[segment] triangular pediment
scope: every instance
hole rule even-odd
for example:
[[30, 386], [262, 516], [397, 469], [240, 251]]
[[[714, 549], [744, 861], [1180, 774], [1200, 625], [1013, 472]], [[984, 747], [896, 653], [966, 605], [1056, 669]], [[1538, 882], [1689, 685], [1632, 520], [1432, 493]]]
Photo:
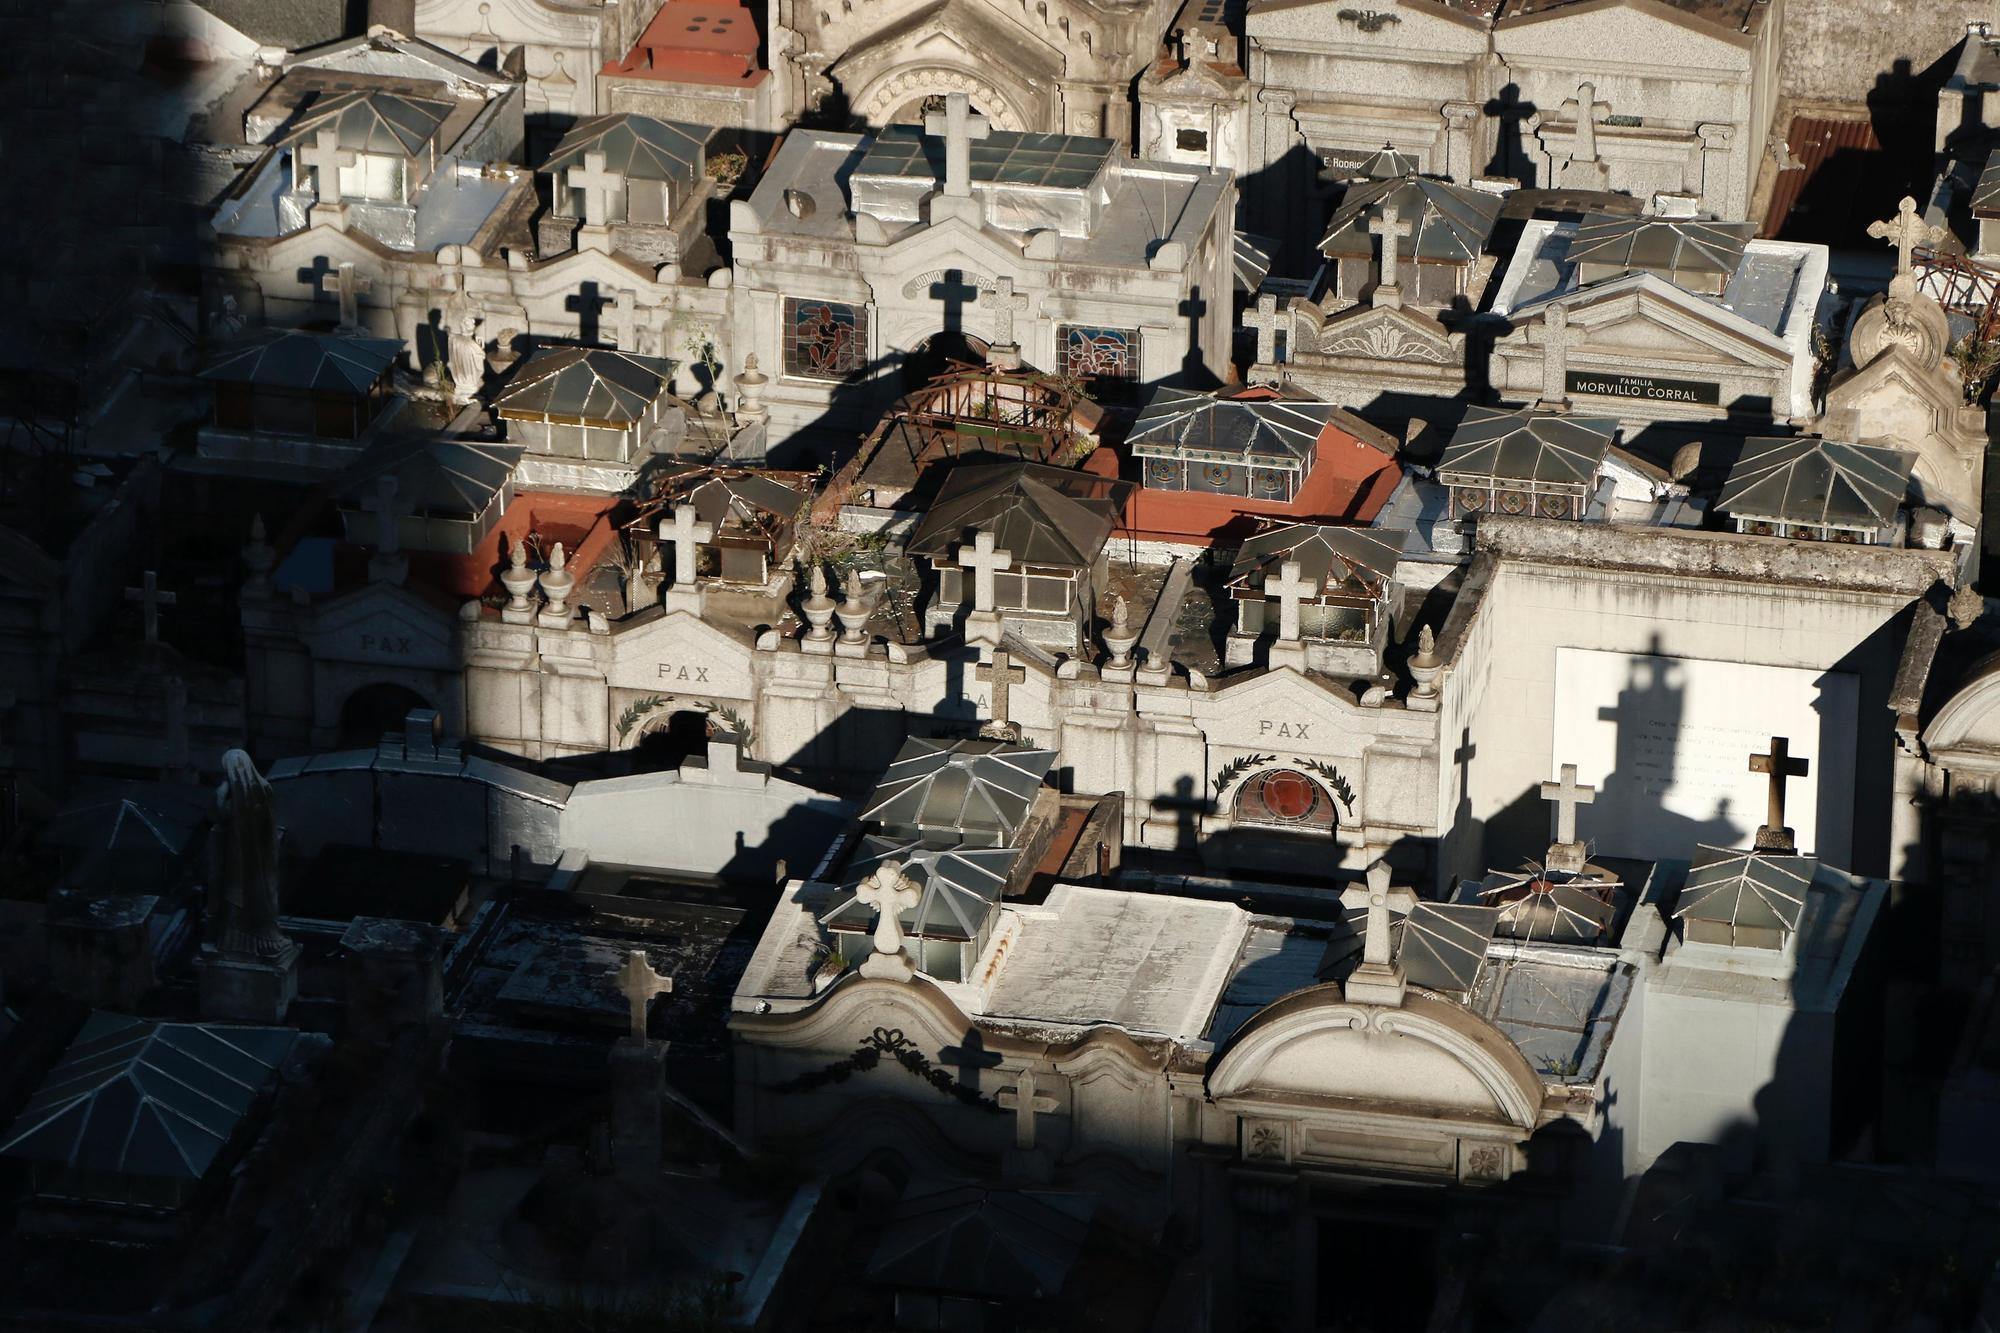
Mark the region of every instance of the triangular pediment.
[[1487, 48], [1483, 22], [1432, 0], [1372, 0], [1364, 5], [1348, 0], [1270, 0], [1252, 7], [1245, 20], [1245, 33], [1263, 43], [1282, 47], [1288, 37], [1320, 47], [1330, 43], [1483, 56]]
[[[1333, 724], [1359, 711], [1357, 706], [1290, 667], [1234, 677], [1192, 701], [1194, 719], [1211, 731], [1211, 743], [1251, 745], [1282, 740], [1288, 744], [1302, 740], [1308, 749], [1321, 749], [1321, 733], [1314, 729], [1301, 738], [1297, 732], [1297, 721], [1327, 721], [1326, 742], [1333, 741]], [[1274, 720], [1270, 728], [1261, 727], [1265, 720]], [[1228, 737], [1216, 733], [1226, 726]], [[1248, 723], [1247, 729], [1230, 723]]]
[[611, 687], [644, 690], [670, 696], [748, 700], [755, 696], [751, 645], [681, 610], [622, 622], [612, 630], [612, 661], [606, 680]]
[[653, 272], [633, 262], [602, 250], [573, 250], [557, 258], [540, 263], [523, 272], [514, 272], [509, 275], [518, 298], [533, 298], [574, 291], [587, 281], [597, 283], [601, 293], [607, 296], [622, 288], [641, 294], [642, 303], [651, 303], [647, 295], [654, 287]]
[[[944, 63], [990, 77], [1003, 74], [1009, 81], [1044, 87], [1058, 80], [1065, 66], [1063, 53], [1038, 31], [1014, 20], [1004, 8], [959, 0], [944, 0], [862, 34], [829, 71], [846, 86], [862, 89], [885, 71]], [[1045, 10], [1049, 26], [1068, 6], [1056, 3]], [[1078, 23], [1103, 21], [1087, 11], [1077, 14]]]
[[1584, 0], [1580, 3], [1502, 19], [1495, 27], [1493, 45], [1500, 56], [1551, 56], [1574, 60], [1579, 50], [1659, 51], [1663, 66], [1720, 69], [1743, 67], [1755, 42], [1750, 36], [1655, 0]]
[[1585, 332], [1585, 340], [1570, 350], [1571, 364], [1587, 364], [1593, 351], [1632, 359], [1655, 356], [1663, 360], [1703, 362], [1768, 371], [1790, 368], [1792, 351], [1776, 336], [1726, 310], [1647, 274], [1580, 291], [1516, 314], [1516, 339], [1524, 326], [1542, 324], [1547, 310], [1558, 303], [1566, 309], [1571, 330]]
[[965, 285], [977, 288], [1003, 275], [1015, 277], [1017, 290], [1026, 291], [1019, 247], [1007, 243], [977, 225], [954, 216], [934, 224], [912, 227], [883, 250], [886, 260], [880, 267], [898, 276], [892, 286], [880, 281], [885, 276], [879, 269], [866, 276], [890, 290], [877, 289], [878, 303], [893, 292], [893, 298], [904, 302], [933, 300], [929, 289], [950, 271], [956, 271]]
[[1418, 311], [1388, 307], [1357, 306], [1328, 318], [1317, 334], [1317, 350], [1323, 355], [1449, 365], [1459, 359], [1459, 338], [1446, 330], [1440, 322]]
[[318, 606], [305, 637], [315, 661], [368, 661], [426, 670], [452, 670], [457, 666], [451, 620], [443, 611], [400, 586], [385, 582], [374, 582]]

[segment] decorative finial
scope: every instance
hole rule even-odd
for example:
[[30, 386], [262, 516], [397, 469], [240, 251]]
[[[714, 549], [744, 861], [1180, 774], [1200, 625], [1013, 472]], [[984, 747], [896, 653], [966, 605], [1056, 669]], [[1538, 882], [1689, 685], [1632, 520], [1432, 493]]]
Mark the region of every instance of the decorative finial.
[[1129, 607], [1125, 598], [1121, 596], [1114, 600], [1112, 616], [1112, 626], [1115, 631], [1123, 632], [1129, 629]]
[[843, 584], [843, 598], [847, 601], [852, 603], [860, 601], [863, 594], [858, 569], [850, 567], [846, 572]]
[[253, 516], [250, 532], [250, 539], [256, 543], [262, 543], [266, 541], [266, 527], [260, 511]]
[[510, 559], [510, 566], [516, 570], [524, 569], [527, 564], [527, 554], [525, 542], [517, 539], [511, 544]]
[[827, 591], [827, 581], [823, 565], [816, 561], [811, 564], [809, 575], [809, 589], [812, 596], [816, 598], [825, 598]]
[[549, 568], [551, 572], [562, 572], [566, 565], [566, 557], [563, 544], [559, 541], [554, 544], [549, 559]]
[[1435, 634], [1431, 626], [1427, 623], [1420, 628], [1418, 644], [1419, 655], [1427, 659], [1435, 656], [1436, 644]]

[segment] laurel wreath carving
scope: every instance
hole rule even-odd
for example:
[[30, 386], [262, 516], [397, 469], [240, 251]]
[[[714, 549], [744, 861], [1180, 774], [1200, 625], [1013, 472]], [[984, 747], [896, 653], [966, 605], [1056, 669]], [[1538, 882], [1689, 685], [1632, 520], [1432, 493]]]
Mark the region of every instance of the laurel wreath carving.
[[1212, 780], [1213, 789], [1218, 796], [1247, 771], [1261, 765], [1275, 761], [1275, 754], [1249, 754], [1241, 757], [1225, 765], [1217, 771]]
[[1354, 804], [1354, 793], [1350, 781], [1336, 769], [1323, 761], [1294, 757], [1294, 761], [1298, 766], [1319, 776], [1347, 808], [1348, 812], [1352, 816]]
[[892, 1058], [903, 1070], [963, 1104], [996, 1112], [1005, 1111], [996, 1100], [958, 1082], [949, 1071], [937, 1068], [917, 1045], [899, 1029], [877, 1027], [863, 1038], [853, 1054], [822, 1069], [809, 1071], [770, 1087], [773, 1092], [802, 1092], [844, 1082], [855, 1074], [871, 1070], [880, 1065], [884, 1056]]

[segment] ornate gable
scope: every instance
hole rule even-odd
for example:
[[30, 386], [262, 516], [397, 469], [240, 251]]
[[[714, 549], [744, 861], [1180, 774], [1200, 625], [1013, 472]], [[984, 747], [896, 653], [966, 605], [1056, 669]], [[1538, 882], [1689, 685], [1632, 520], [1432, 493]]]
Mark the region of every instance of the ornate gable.
[[1454, 366], [1462, 360], [1463, 335], [1447, 331], [1440, 322], [1418, 311], [1402, 308], [1357, 306], [1328, 318], [1316, 332], [1308, 332], [1294, 344], [1297, 352], [1314, 352], [1325, 356]]
[[375, 582], [315, 607], [310, 627], [303, 636], [315, 661], [367, 662], [423, 670], [455, 671], [459, 663], [454, 649], [452, 623], [445, 613], [403, 588], [387, 582]]
[[621, 623], [612, 630], [613, 658], [606, 677], [608, 686], [692, 697], [749, 700], [756, 696], [750, 645], [706, 624], [689, 612], [671, 612], [659, 617]]

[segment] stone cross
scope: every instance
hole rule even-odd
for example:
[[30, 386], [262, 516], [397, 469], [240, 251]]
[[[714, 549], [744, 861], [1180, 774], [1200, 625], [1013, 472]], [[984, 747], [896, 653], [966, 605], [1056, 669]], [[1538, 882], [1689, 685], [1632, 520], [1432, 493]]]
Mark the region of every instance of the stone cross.
[[1054, 1098], [1036, 1093], [1036, 1077], [1032, 1069], [1024, 1069], [1017, 1074], [1014, 1086], [1000, 1091], [995, 1098], [1001, 1107], [1015, 1112], [1015, 1147], [1026, 1152], [1035, 1148], [1036, 1128], [1035, 1118], [1038, 1113], [1055, 1111], [1058, 1104]]
[[358, 296], [372, 291], [373, 281], [369, 276], [357, 274], [353, 262], [343, 262], [338, 267], [337, 273], [325, 276], [321, 282], [322, 289], [335, 291], [339, 302], [339, 324], [341, 328], [355, 328], [358, 323]]
[[971, 194], [970, 148], [973, 141], [988, 138], [991, 133], [991, 121], [986, 117], [971, 111], [969, 100], [964, 93], [952, 92], [947, 95], [945, 111], [928, 113], [925, 118], [924, 131], [927, 136], [943, 136], [946, 141], [946, 173], [944, 195], [968, 198]]
[[991, 612], [996, 609], [995, 575], [1011, 567], [1013, 560], [1011, 551], [996, 548], [994, 535], [989, 531], [979, 530], [972, 544], [959, 546], [955, 555], [959, 569], [972, 571], [974, 576], [974, 611]]
[[675, 507], [672, 523], [662, 520], [658, 527], [658, 539], [662, 542], [671, 542], [675, 548], [675, 587], [691, 587], [696, 579], [698, 544], [714, 539], [714, 524], [698, 521], [693, 504], [682, 504]]
[[1255, 363], [1262, 365], [1274, 364], [1276, 355], [1275, 334], [1280, 326], [1275, 293], [1264, 292], [1257, 297], [1254, 312], [1246, 313], [1243, 319], [1244, 326], [1257, 331]]
[[1577, 97], [1565, 100], [1559, 109], [1565, 114], [1573, 117], [1576, 124], [1572, 160], [1583, 162], [1597, 161], [1596, 130], [1598, 122], [1612, 110], [1608, 103], [1596, 100], [1595, 83], [1585, 82], [1579, 86]]
[[855, 890], [856, 899], [876, 910], [876, 922], [873, 934], [874, 952], [879, 955], [902, 956], [904, 937], [900, 917], [902, 912], [918, 905], [922, 896], [921, 888], [905, 875], [899, 862], [890, 858], [882, 862]]
[[995, 308], [996, 344], [1011, 346], [1016, 343], [1014, 321], [1016, 313], [1027, 309], [1030, 301], [1026, 294], [1015, 292], [1013, 279], [1009, 276], [1001, 276], [992, 283], [979, 288], [979, 295]]
[[630, 1036], [643, 1040], [647, 1037], [649, 1003], [656, 995], [673, 993], [674, 985], [673, 978], [656, 973], [643, 949], [628, 950], [626, 959], [616, 977], [621, 992], [626, 996], [629, 1006]]
[[637, 300], [636, 293], [630, 290], [619, 290], [612, 304], [612, 335], [620, 351], [631, 352], [636, 350], [636, 330]]
[[341, 204], [342, 198], [338, 170], [358, 164], [358, 154], [353, 150], [342, 149], [339, 144], [339, 132], [329, 124], [320, 129], [310, 146], [302, 144], [295, 150], [300, 163], [314, 171], [317, 197], [320, 203], [331, 206]]
[[1374, 306], [1400, 307], [1399, 261], [1400, 240], [1413, 235], [1413, 224], [1401, 219], [1398, 207], [1392, 203], [1385, 203], [1378, 216], [1371, 219], [1367, 225], [1368, 231], [1381, 239], [1380, 275], [1373, 297]]
[[156, 643], [158, 639], [159, 607], [175, 605], [178, 599], [175, 593], [158, 589], [156, 570], [144, 570], [141, 588], [129, 588], [125, 590], [125, 600], [142, 603], [143, 611], [144, 640], [149, 644]]
[[1540, 786], [1541, 798], [1556, 805], [1556, 842], [1567, 845], [1576, 842], [1576, 807], [1594, 803], [1596, 788], [1577, 783], [1577, 765], [1565, 764], [1560, 767], [1560, 781], [1545, 781]]
[[974, 1027], [968, 1031], [961, 1046], [944, 1048], [940, 1054], [940, 1063], [955, 1067], [960, 1071], [959, 1083], [975, 1091], [979, 1088], [981, 1070], [997, 1067], [1002, 1059], [999, 1053], [986, 1050], [982, 1034]]
[[567, 187], [584, 193], [584, 221], [591, 226], [603, 226], [608, 222], [609, 193], [619, 182], [620, 176], [606, 170], [606, 156], [600, 152], [586, 152], [581, 165], [574, 165], [567, 169], [565, 176]]
[[1299, 561], [1282, 562], [1280, 576], [1266, 576], [1262, 589], [1266, 596], [1278, 599], [1280, 604], [1280, 619], [1278, 638], [1280, 642], [1297, 642], [1301, 635], [1300, 603], [1306, 597], [1317, 593], [1318, 589], [1314, 583], [1301, 577], [1301, 566]]
[[1012, 662], [1009, 653], [995, 650], [990, 664], [980, 664], [975, 671], [976, 680], [991, 684], [991, 722], [1004, 727], [1008, 722], [1010, 684], [1025, 683], [1025, 668]]
[[1918, 214], [1915, 199], [1905, 195], [1899, 203], [1897, 215], [1894, 219], [1872, 222], [1867, 229], [1869, 236], [1885, 240], [1897, 250], [1897, 276], [1909, 276], [1912, 271], [1911, 251], [1919, 245], [1937, 245], [1943, 238], [1943, 229], [1925, 222]]
[[1542, 405], [1552, 407], [1565, 403], [1567, 395], [1567, 353], [1570, 348], [1580, 345], [1589, 336], [1584, 329], [1570, 330], [1566, 306], [1552, 305], [1545, 310], [1542, 324], [1529, 330], [1530, 341], [1542, 350]]
[[1809, 760], [1790, 756], [1788, 738], [1772, 736], [1768, 753], [1751, 755], [1749, 762], [1749, 771], [1769, 775], [1767, 826], [1775, 834], [1785, 829], [1786, 782], [1789, 777], [1806, 777], [1809, 771]]
[[1364, 907], [1367, 911], [1363, 948], [1363, 965], [1373, 968], [1389, 968], [1392, 964], [1390, 925], [1391, 910], [1407, 914], [1417, 901], [1414, 892], [1407, 888], [1390, 887], [1391, 870], [1385, 860], [1378, 860], [1367, 869], [1365, 886], [1351, 886], [1343, 890], [1340, 901], [1347, 908]]
[[399, 487], [397, 480], [391, 476], [383, 476], [377, 481], [374, 493], [362, 502], [362, 507], [375, 515], [376, 527], [375, 544], [378, 554], [387, 555], [400, 551], [399, 518], [404, 509], [394, 501]]

